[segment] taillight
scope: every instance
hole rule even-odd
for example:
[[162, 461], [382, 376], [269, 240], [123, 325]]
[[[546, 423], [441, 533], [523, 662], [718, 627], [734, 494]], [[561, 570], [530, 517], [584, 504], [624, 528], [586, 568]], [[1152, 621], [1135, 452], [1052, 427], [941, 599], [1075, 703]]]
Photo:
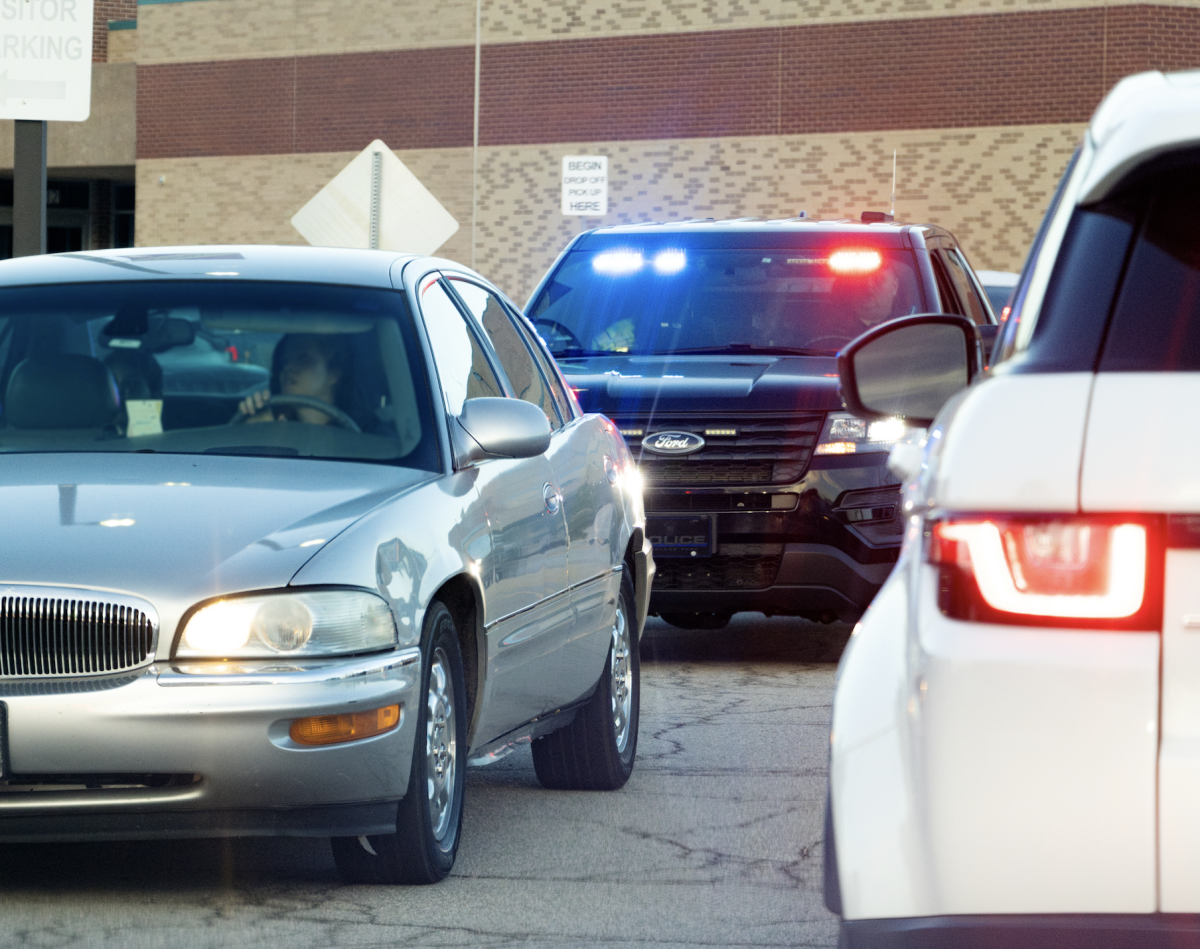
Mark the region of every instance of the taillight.
[[1156, 524], [1140, 519], [1056, 515], [1038, 516], [1001, 515], [982, 517], [956, 517], [934, 523], [929, 546], [929, 561], [940, 568], [939, 602], [943, 611], [956, 618], [989, 622], [1146, 629], [1157, 628], [1161, 604], [1161, 533]]

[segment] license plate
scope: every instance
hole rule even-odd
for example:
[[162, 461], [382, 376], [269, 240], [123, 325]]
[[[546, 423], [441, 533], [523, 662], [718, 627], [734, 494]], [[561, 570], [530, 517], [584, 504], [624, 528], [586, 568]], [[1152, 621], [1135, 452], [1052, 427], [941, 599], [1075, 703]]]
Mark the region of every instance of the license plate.
[[652, 544], [654, 557], [706, 557], [712, 555], [715, 541], [714, 518], [689, 516], [685, 517], [647, 517], [647, 534]]

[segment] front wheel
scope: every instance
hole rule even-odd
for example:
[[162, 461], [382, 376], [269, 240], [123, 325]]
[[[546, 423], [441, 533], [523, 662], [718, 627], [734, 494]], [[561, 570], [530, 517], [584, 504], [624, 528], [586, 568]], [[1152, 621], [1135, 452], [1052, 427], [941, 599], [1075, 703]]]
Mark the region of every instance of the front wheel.
[[627, 572], [623, 577], [610, 632], [609, 653], [593, 697], [577, 713], [571, 724], [532, 743], [532, 751], [536, 774], [542, 786], [552, 789], [614, 790], [623, 786], [632, 774], [638, 734], [640, 687], [640, 664], [636, 639], [636, 616], [632, 583]]
[[461, 830], [466, 748], [466, 707], [463, 668], [456, 624], [450, 611], [439, 601], [434, 601], [427, 612], [422, 639], [422, 702], [415, 711], [418, 717], [408, 789], [397, 810], [397, 833], [332, 839], [333, 854], [340, 873], [348, 883], [426, 884], [439, 882], [449, 874], [455, 859]]

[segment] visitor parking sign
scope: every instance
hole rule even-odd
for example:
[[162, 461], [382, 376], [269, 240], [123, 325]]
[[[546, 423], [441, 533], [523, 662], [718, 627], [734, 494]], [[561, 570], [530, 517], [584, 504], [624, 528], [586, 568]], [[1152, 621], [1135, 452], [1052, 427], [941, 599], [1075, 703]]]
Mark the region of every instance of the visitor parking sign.
[[562, 215], [599, 217], [608, 214], [608, 187], [607, 156], [567, 156], [562, 159]]
[[90, 113], [93, 19], [93, 0], [0, 0], [0, 119], [85, 121]]

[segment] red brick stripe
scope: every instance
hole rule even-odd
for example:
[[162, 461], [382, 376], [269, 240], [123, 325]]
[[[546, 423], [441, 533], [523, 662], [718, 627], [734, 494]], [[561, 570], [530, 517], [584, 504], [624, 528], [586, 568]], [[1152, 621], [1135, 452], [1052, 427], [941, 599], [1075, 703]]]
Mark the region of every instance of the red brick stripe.
[[[1200, 9], [1142, 6], [1094, 9], [496, 45], [485, 47], [482, 68], [481, 143], [491, 145], [1083, 122], [1115, 79], [1132, 71], [1200, 67]], [[443, 49], [139, 67], [138, 153], [141, 158], [357, 150], [378, 136], [395, 148], [463, 146], [471, 143], [472, 48]]]

